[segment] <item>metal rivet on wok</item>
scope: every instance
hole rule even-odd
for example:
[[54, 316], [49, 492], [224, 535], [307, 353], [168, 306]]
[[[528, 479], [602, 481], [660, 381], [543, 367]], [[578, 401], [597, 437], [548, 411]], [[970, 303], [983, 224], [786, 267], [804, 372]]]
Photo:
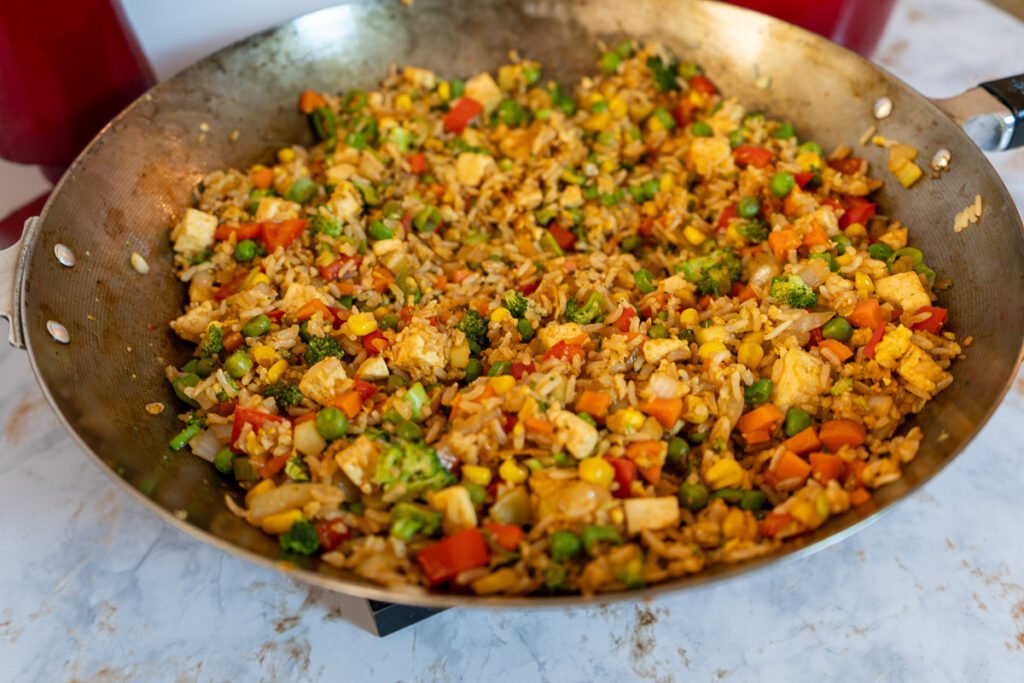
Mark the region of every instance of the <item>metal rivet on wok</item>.
[[885, 119], [893, 112], [893, 103], [891, 99], [887, 97], [882, 97], [875, 102], [873, 108], [873, 113], [876, 119]]
[[70, 336], [66, 328], [61, 324], [50, 319], [46, 324], [47, 331], [53, 339], [55, 341], [62, 344], [70, 344]]
[[59, 243], [54, 246], [54, 254], [58, 262], [65, 267], [71, 268], [76, 265], [76, 258], [72, 250], [65, 245]]

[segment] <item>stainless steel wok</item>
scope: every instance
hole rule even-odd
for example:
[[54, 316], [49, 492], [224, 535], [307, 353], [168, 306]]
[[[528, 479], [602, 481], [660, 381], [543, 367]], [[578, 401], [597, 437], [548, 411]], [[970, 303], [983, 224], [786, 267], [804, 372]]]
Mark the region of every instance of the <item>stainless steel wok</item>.
[[[644, 590], [590, 598], [605, 601], [683, 590], [814, 551], [847, 536], [928, 480], [964, 448], [996, 408], [1019, 366], [1024, 327], [1024, 230], [1009, 194], [977, 146], [939, 107], [878, 67], [810, 33], [759, 15], [720, 4], [647, 0], [511, 1], [505, 0], [417, 0], [411, 8], [395, 2], [349, 4], [305, 16], [219, 52], [148, 92], [111, 123], [78, 158], [19, 244], [0, 255], [0, 311], [11, 321], [11, 342], [26, 349], [45, 394], [69, 431], [116, 483], [176, 527], [226, 551], [268, 567], [280, 567], [277, 542], [228, 512], [223, 495], [238, 490], [198, 457], [168, 450], [167, 439], [180, 428], [171, 409], [154, 418], [143, 407], [154, 400], [177, 406], [161, 369], [168, 361], [180, 365], [191, 353], [167, 328], [184, 303], [184, 288], [173, 278], [168, 229], [189, 204], [191, 190], [209, 170], [266, 160], [280, 145], [310, 139], [307, 123], [293, 106], [300, 89], [372, 88], [392, 63], [420, 65], [455, 77], [501, 65], [510, 48], [544, 63], [546, 74], [569, 83], [593, 67], [597, 40], [656, 39], [702, 64], [726, 93], [795, 123], [802, 136], [829, 146], [857, 140], [873, 120], [871, 104], [884, 95], [894, 102], [893, 114], [878, 125], [883, 135], [917, 145], [925, 162], [943, 146], [952, 152], [952, 169], [907, 191], [891, 180], [878, 195], [883, 210], [911, 226], [912, 243], [926, 246], [929, 264], [956, 284], [942, 296], [958, 333], [975, 337], [967, 358], [954, 366], [956, 381], [913, 420], [927, 434], [919, 454], [900, 481], [878, 491], [872, 511], [852, 510], [771, 556], [745, 564], [724, 566]], [[387, 590], [312, 559], [292, 574], [307, 582], [361, 597], [429, 606], [577, 604], [585, 598], [489, 598]], [[1006, 147], [1024, 137], [1024, 124], [1014, 128], [1013, 106], [1023, 88], [1011, 80], [941, 103], [986, 148]], [[977, 195], [984, 197], [985, 212], [980, 224], [954, 235], [952, 218]], [[144, 277], [128, 265], [133, 250], [143, 254], [153, 270]], [[884, 165], [884, 151], [874, 147], [863, 153], [876, 168]], [[756, 88], [752, 66], [772, 80], [769, 89]]]

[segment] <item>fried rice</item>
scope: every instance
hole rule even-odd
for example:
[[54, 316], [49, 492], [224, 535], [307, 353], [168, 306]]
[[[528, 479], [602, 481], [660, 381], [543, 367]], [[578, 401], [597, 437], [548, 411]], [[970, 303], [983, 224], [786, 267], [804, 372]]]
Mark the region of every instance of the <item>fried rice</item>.
[[933, 292], [935, 276], [899, 221], [881, 214], [867, 197], [882, 184], [846, 146], [827, 153], [792, 127], [724, 96], [696, 64], [681, 62], [661, 46], [624, 42], [601, 54], [599, 71], [571, 92], [543, 77], [539, 63], [520, 60], [462, 82], [411, 67], [392, 72], [376, 92], [302, 93], [298, 103], [318, 141], [279, 149], [273, 164], [212, 172], [201, 181], [191, 207], [171, 232], [179, 278], [188, 284], [189, 304], [170, 327], [196, 349], [193, 361], [166, 374], [188, 409], [171, 448], [189, 448], [245, 488], [244, 500], [228, 496], [232, 510], [280, 541], [284, 558], [312, 554], [378, 584], [491, 594], [596, 593], [648, 585], [768, 553], [853, 506], [870, 504], [873, 490], [897, 479], [918, 450], [922, 432], [899, 426], [953, 380], [947, 369], [961, 351]]

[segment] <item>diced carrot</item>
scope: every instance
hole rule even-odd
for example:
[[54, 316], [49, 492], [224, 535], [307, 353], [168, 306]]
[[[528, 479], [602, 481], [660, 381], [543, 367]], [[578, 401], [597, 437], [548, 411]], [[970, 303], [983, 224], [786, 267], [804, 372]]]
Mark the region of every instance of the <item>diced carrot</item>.
[[819, 438], [829, 451], [835, 452], [845, 445], [855, 448], [863, 444], [866, 437], [866, 431], [862, 424], [849, 420], [842, 419], [824, 422], [820, 431]]
[[318, 299], [313, 299], [299, 308], [295, 315], [296, 320], [300, 322], [308, 320], [314, 316], [318, 312], [322, 313], [324, 321], [332, 321], [334, 317], [333, 313], [328, 306]]
[[862, 473], [867, 468], [867, 463], [862, 460], [854, 460], [847, 464], [845, 483], [847, 485], [853, 484], [859, 486], [863, 483], [861, 477]]
[[294, 425], [298, 425], [313, 420], [317, 417], [317, 413], [313, 410], [294, 419]]
[[671, 429], [679, 419], [683, 408], [683, 402], [682, 398], [676, 397], [674, 398], [656, 398], [649, 401], [640, 403], [638, 406], [642, 412], [656, 419], [664, 429]]
[[817, 346], [830, 350], [841, 362], [844, 362], [853, 356], [854, 352], [845, 344], [833, 339], [823, 339]]
[[554, 433], [555, 429], [553, 423], [545, 419], [534, 417], [528, 417], [524, 423], [525, 427], [528, 432], [536, 433], [546, 435], [550, 435]]
[[626, 449], [626, 457], [636, 463], [639, 472], [643, 478], [653, 485], [659, 483], [664, 460], [668, 449], [663, 441], [650, 440], [632, 442]]
[[812, 468], [810, 464], [791, 451], [786, 451], [780, 459], [774, 473], [776, 480], [780, 482], [791, 479], [800, 479], [802, 482], [810, 473]]
[[783, 443], [786, 449], [801, 455], [814, 451], [820, 448], [821, 444], [813, 427], [807, 427], [807, 428], [786, 440]]
[[244, 343], [244, 339], [240, 332], [233, 331], [223, 336], [222, 342], [225, 351], [232, 352], [240, 348]]
[[259, 170], [251, 173], [251, 179], [253, 183], [257, 188], [264, 189], [268, 188], [272, 185], [274, 178], [274, 173], [272, 168], [263, 168]]
[[265, 479], [272, 477], [284, 468], [290, 456], [286, 454], [270, 458], [259, 470], [259, 475]]
[[769, 246], [778, 261], [787, 261], [787, 256], [789, 251], [797, 248], [801, 245], [802, 241], [795, 229], [790, 228], [773, 232], [768, 235], [768, 240]]
[[773, 512], [766, 515], [761, 524], [761, 531], [762, 535], [769, 537], [777, 536], [781, 532], [792, 522], [792, 517], [786, 513], [775, 513]]
[[771, 431], [765, 429], [742, 434], [747, 447], [757, 446], [771, 441], [772, 437]]
[[639, 473], [646, 481], [652, 485], [656, 485], [660, 482], [660, 478], [662, 473], [663, 465], [659, 464], [648, 467], [638, 468]]
[[214, 237], [218, 240], [227, 240], [231, 235], [235, 235], [237, 240], [252, 239], [259, 239], [262, 235], [262, 223], [247, 223], [239, 224], [225, 223], [218, 226], [215, 231]]
[[457, 284], [460, 284], [474, 272], [468, 269], [460, 268], [453, 271], [450, 275], [451, 281]]
[[330, 401], [330, 405], [340, 409], [351, 419], [355, 418], [360, 413], [362, 406], [362, 399], [357, 391], [351, 390], [341, 394]]
[[743, 434], [748, 434], [759, 431], [773, 431], [776, 426], [781, 423], [784, 418], [784, 414], [777, 407], [769, 403], [765, 404], [752, 410], [740, 417], [737, 423], [738, 430]]
[[299, 104], [299, 108], [302, 113], [308, 114], [318, 107], [326, 105], [326, 100], [318, 92], [311, 90], [307, 90], [300, 93]]
[[809, 458], [812, 470], [815, 476], [822, 484], [826, 484], [830, 481], [837, 479], [841, 476], [845, 469], [845, 462], [839, 457], [834, 455], [818, 452], [810, 454]]
[[748, 300], [756, 299], [757, 295], [755, 290], [748, 284], [743, 284], [740, 290], [737, 295], [740, 303], [742, 303]]
[[871, 298], [860, 302], [856, 305], [852, 313], [846, 316], [847, 320], [852, 324], [858, 327], [863, 328], [877, 329], [878, 326], [884, 324], [884, 320], [878, 299]]
[[829, 239], [827, 234], [823, 228], [816, 222], [812, 220], [810, 232], [803, 237], [803, 246], [811, 247], [829, 244]]
[[605, 392], [586, 390], [580, 394], [575, 403], [575, 408], [577, 412], [584, 412], [595, 418], [603, 418], [607, 416], [608, 410], [611, 403], [611, 396]]
[[850, 497], [850, 503], [855, 506], [860, 506], [870, 501], [871, 499], [871, 494], [866, 488], [860, 487], [851, 492]]

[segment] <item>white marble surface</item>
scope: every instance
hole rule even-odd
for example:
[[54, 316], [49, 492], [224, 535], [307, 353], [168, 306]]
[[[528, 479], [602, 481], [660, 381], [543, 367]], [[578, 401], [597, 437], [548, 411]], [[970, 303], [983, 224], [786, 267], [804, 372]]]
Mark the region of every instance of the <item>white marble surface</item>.
[[[1018, 436], [1024, 413], [1024, 376], [977, 440], [933, 482], [898, 509], [852, 539], [815, 556], [713, 588], [643, 604], [573, 611], [510, 612], [451, 610], [381, 641], [339, 620], [331, 597], [224, 555], [168, 527], [123, 495], [77, 450], [44, 403], [23, 353], [0, 348], [0, 425], [0, 596], [0, 681], [40, 681], [461, 680], [726, 680], [749, 681], [814, 680], [887, 681], [1018, 681], [1024, 679], [1024, 563], [1020, 503], [1024, 486], [1024, 450]], [[1024, 26], [977, 0], [902, 0], [878, 55], [883, 64], [929, 95], [951, 94], [982, 79], [1024, 69]], [[227, 3], [212, 11], [200, 0], [170, 3], [129, 0], [126, 7], [160, 73], [165, 75], [215, 45], [321, 3]], [[1024, 151], [994, 159], [1020, 205], [1024, 207]], [[25, 176], [0, 167], [0, 184], [9, 186]], [[232, 24], [230, 7], [249, 6], [244, 19]]]

